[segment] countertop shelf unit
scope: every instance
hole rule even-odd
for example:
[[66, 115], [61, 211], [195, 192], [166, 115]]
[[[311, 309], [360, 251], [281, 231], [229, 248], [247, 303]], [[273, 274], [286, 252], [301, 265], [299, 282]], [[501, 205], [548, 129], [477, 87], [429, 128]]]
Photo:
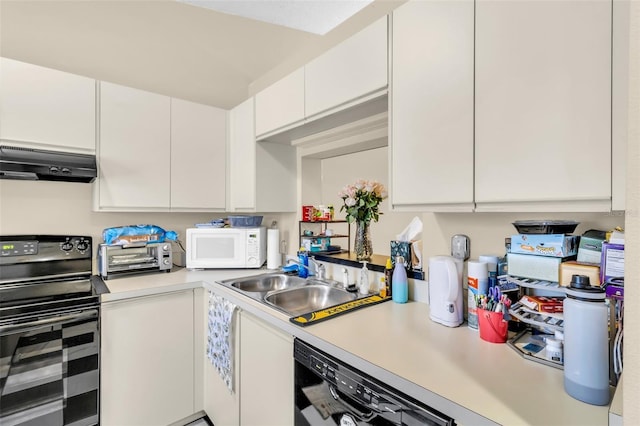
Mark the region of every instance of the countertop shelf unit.
[[[330, 221], [299, 221], [299, 247], [303, 246], [305, 240], [311, 240], [321, 238], [331, 238], [329, 239], [343, 238], [347, 238], [347, 248], [345, 251], [343, 248], [339, 251], [315, 251], [311, 250], [312, 254], [350, 253], [351, 237], [351, 225], [345, 220], [334, 220]], [[326, 235], [326, 232], [330, 224], [338, 224], [342, 228], [346, 226], [346, 233], [336, 233], [335, 231], [330, 235]], [[314, 235], [304, 235], [304, 230], [308, 230], [312, 231]], [[313, 229], [306, 229], [311, 228], [318, 229], [317, 226], [319, 224], [319, 232], [314, 232]]]

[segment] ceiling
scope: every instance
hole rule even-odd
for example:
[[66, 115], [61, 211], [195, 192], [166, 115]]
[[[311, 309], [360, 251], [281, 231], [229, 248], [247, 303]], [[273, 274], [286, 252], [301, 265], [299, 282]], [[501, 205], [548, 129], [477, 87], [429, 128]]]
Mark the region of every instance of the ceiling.
[[[229, 109], [274, 81], [282, 77], [392, 10], [406, 0], [376, 0], [333, 30], [322, 36], [210, 10], [171, 0], [0, 0], [0, 55], [18, 60], [184, 99]], [[311, 2], [324, 0], [299, 0]]]

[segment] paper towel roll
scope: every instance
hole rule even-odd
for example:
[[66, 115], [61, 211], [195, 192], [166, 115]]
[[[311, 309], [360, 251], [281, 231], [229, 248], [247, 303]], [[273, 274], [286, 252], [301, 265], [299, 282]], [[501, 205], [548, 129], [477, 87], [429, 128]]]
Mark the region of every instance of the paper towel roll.
[[278, 269], [281, 265], [282, 259], [280, 251], [280, 244], [279, 229], [267, 229], [267, 269]]

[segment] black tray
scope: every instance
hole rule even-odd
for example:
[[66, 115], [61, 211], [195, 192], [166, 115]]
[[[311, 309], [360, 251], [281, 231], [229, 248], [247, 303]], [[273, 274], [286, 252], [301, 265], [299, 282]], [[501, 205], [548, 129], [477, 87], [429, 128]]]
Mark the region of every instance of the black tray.
[[516, 229], [520, 234], [570, 234], [574, 232], [579, 223], [580, 222], [565, 220], [520, 220], [512, 223]]

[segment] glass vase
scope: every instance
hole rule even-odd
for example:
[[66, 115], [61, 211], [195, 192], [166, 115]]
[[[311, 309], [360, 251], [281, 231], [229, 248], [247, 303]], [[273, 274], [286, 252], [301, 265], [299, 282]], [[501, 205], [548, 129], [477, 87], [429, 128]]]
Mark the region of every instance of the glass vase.
[[356, 260], [361, 261], [370, 261], [373, 253], [372, 246], [370, 231], [370, 222], [357, 222], [356, 227], [354, 247], [354, 251], [356, 256]]

